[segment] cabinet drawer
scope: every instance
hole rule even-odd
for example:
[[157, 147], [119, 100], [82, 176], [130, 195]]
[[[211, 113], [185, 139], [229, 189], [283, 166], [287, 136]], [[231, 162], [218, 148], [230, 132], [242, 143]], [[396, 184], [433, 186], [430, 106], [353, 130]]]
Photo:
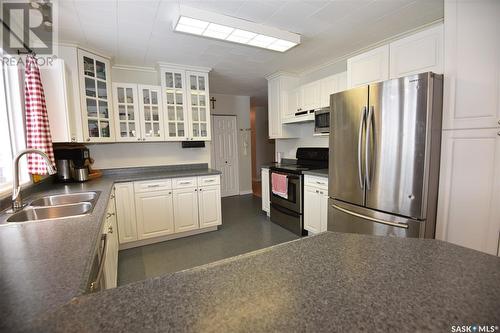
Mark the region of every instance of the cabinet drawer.
[[328, 178], [326, 177], [322, 177], [307, 175], [305, 175], [304, 180], [304, 185], [307, 186], [311, 186], [322, 189], [327, 190], [328, 190]]
[[172, 183], [170, 179], [161, 179], [163, 180], [158, 180], [144, 181], [134, 182], [134, 192], [137, 193], [147, 192], [172, 189]]
[[172, 184], [174, 189], [185, 188], [193, 187], [197, 187], [197, 181], [196, 177], [191, 177], [187, 178], [177, 178], [173, 179]]
[[219, 185], [220, 183], [220, 176], [218, 175], [210, 175], [208, 176], [199, 176], [198, 179], [198, 186], [215, 185]]

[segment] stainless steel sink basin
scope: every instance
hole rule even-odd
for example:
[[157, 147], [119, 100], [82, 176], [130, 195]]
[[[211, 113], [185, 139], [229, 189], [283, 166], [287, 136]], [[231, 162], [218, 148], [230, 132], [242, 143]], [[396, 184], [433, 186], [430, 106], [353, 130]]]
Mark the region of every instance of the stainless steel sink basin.
[[80, 203], [68, 204], [59, 206], [55, 206], [35, 207], [29, 206], [22, 210], [14, 214], [7, 219], [7, 222], [17, 222], [38, 221], [50, 219], [54, 219], [77, 216], [87, 214], [92, 210], [93, 206], [90, 202], [81, 202]]
[[98, 196], [98, 192], [80, 192], [78, 193], [62, 194], [46, 196], [33, 201], [30, 204], [30, 206], [38, 207], [39, 206], [53, 206], [64, 205], [82, 202], [93, 202]]

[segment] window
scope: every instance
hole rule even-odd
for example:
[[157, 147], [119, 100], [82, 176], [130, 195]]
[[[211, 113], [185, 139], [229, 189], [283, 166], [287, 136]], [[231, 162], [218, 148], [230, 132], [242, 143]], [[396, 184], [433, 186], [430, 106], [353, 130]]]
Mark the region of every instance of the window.
[[[17, 67], [1, 61], [0, 90], [0, 194], [4, 194], [9, 192], [12, 185], [12, 164], [13, 156], [20, 150], [25, 148], [23, 101], [23, 92], [21, 76]], [[23, 157], [20, 163], [20, 183], [24, 184], [30, 181], [27, 169], [27, 161]], [[0, 53], [2, 60], [9, 55], [3, 55], [3, 50], [0, 49]]]

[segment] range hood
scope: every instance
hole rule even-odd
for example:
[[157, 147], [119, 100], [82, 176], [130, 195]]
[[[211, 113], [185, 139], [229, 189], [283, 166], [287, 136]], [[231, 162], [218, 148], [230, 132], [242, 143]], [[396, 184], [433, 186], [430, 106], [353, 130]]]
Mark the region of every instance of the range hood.
[[282, 122], [284, 124], [293, 123], [310, 122], [314, 121], [314, 111], [316, 110], [312, 109], [314, 110], [301, 111], [297, 112], [292, 116], [283, 119]]

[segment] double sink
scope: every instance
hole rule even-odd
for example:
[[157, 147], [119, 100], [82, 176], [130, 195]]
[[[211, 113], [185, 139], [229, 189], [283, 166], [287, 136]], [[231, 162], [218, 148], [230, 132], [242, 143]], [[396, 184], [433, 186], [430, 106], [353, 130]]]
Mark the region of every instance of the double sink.
[[60, 194], [45, 196], [33, 201], [23, 209], [10, 216], [6, 221], [11, 223], [16, 222], [41, 221], [43, 220], [75, 217], [91, 213], [99, 196], [100, 192], [94, 191], [84, 192], [65, 194]]

